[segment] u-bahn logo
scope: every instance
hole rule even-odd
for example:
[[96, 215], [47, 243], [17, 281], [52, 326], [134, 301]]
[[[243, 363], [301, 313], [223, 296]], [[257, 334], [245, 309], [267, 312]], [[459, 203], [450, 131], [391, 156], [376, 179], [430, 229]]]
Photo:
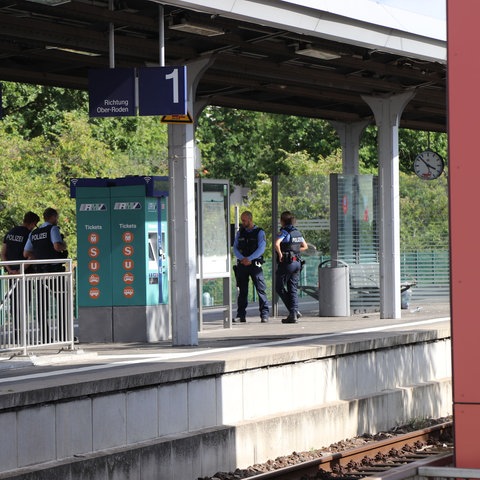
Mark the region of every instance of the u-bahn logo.
[[99, 262], [96, 260], [92, 260], [88, 263], [88, 267], [90, 271], [95, 272], [99, 270], [100, 268], [100, 262]]
[[129, 259], [124, 259], [123, 262], [123, 268], [126, 270], [133, 270], [134, 266], [134, 264], [133, 260]]

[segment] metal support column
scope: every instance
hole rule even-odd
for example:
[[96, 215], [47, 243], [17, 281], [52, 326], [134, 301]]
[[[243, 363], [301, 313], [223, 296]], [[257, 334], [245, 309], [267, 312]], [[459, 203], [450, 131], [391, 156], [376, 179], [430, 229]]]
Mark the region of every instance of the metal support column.
[[370, 122], [367, 120], [351, 123], [338, 122], [334, 121], [330, 122], [335, 129], [339, 137], [342, 149], [342, 173], [346, 175], [359, 175], [359, 148], [361, 135]]
[[[194, 124], [173, 124], [168, 127], [170, 192], [169, 201], [169, 210], [170, 280], [170, 307], [172, 322], [172, 342], [174, 346], [187, 345], [198, 345], [198, 336], [196, 268], [197, 264], [195, 238], [195, 228], [196, 224], [194, 187], [195, 177], [195, 147]], [[207, 58], [187, 65], [188, 97], [188, 110], [193, 113], [195, 119], [194, 104], [196, 86], [201, 75], [211, 62], [211, 58]]]
[[401, 115], [406, 105], [414, 96], [415, 92], [407, 92], [401, 94], [384, 97], [363, 96], [364, 101], [369, 105], [373, 112], [378, 129], [379, 183], [380, 217], [379, 221], [380, 245], [380, 318], [401, 319], [400, 239], [399, 169], [398, 129]]

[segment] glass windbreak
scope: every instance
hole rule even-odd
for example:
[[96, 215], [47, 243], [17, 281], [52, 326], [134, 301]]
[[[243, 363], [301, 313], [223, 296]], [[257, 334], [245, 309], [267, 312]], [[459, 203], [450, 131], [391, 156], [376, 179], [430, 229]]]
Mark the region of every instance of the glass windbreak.
[[325, 256], [330, 256], [330, 197], [329, 176], [322, 175], [312, 176], [278, 176], [278, 215], [287, 210], [292, 212], [296, 219], [296, 226], [301, 232], [309, 247], [307, 251], [302, 253], [302, 257], [305, 261], [301, 274], [301, 284], [317, 285], [318, 266]]
[[225, 276], [229, 271], [229, 247], [228, 230], [230, 227], [228, 223], [228, 186], [224, 183], [202, 183], [201, 207], [202, 223], [202, 244], [203, 278], [214, 278], [218, 276]]
[[379, 248], [379, 237], [377, 216], [378, 212], [378, 197], [376, 193], [376, 178], [372, 175], [332, 175], [332, 181], [337, 184], [332, 186], [332, 190], [337, 192], [335, 200], [336, 204], [336, 213], [334, 217], [338, 231], [336, 248], [338, 258], [348, 263], [373, 263], [378, 262]]

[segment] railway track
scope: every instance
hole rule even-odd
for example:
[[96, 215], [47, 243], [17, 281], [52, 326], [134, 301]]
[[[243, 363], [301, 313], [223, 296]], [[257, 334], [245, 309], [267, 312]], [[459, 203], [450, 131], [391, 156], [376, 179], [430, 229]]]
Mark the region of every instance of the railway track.
[[249, 480], [311, 480], [315, 479], [334, 480], [351, 480], [369, 477], [373, 477], [392, 480], [398, 480], [415, 476], [418, 466], [443, 466], [453, 464], [453, 446], [442, 439], [452, 437], [452, 422], [447, 422], [408, 433], [396, 436], [388, 439], [370, 443], [360, 447], [324, 456], [317, 459], [304, 462], [261, 474], [248, 477]]

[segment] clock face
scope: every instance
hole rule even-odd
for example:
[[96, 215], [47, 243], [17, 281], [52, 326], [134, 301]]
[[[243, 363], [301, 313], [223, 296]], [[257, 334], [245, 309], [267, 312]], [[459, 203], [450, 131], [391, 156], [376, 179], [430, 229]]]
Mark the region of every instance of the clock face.
[[415, 158], [414, 163], [414, 170], [417, 176], [422, 179], [427, 180], [432, 180], [438, 178], [442, 173], [444, 168], [444, 164], [443, 160], [441, 156], [435, 152], [427, 150], [421, 153]]

